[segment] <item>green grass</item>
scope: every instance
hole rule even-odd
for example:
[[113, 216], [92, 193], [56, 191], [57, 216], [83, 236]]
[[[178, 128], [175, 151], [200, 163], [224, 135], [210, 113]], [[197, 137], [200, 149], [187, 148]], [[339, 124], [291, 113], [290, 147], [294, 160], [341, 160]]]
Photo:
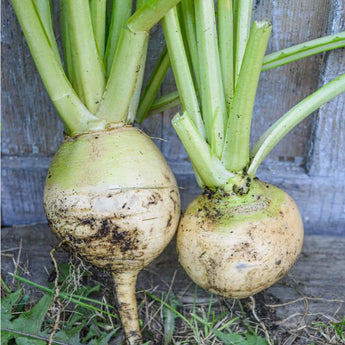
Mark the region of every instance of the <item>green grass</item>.
[[[288, 325], [280, 324], [281, 320], [277, 319], [274, 312], [262, 302], [263, 295], [244, 300], [226, 299], [208, 294], [194, 285], [194, 290], [184, 294], [175, 290], [171, 285], [167, 292], [161, 293], [154, 289], [140, 291], [137, 294], [140, 323], [146, 344], [179, 345], [185, 344], [218, 345], [272, 345], [284, 343], [292, 334], [306, 344], [320, 345], [329, 344], [345, 344], [345, 317], [339, 320], [322, 315], [302, 329], [289, 329]], [[99, 283], [95, 277], [82, 266], [70, 264], [58, 264], [59, 274], [52, 273], [49, 286], [43, 286], [25, 278], [18, 273], [12, 276], [12, 283], [8, 284], [2, 279], [1, 323], [2, 329], [1, 345], [43, 345], [48, 343], [53, 332], [51, 344], [74, 345], [84, 344], [89, 345], [124, 344], [124, 337], [116, 305], [112, 300], [111, 285], [106, 284], [107, 280], [102, 279], [104, 285]], [[57, 282], [60, 291], [58, 299], [55, 287]], [[34, 291], [36, 297], [32, 297], [30, 291]], [[37, 298], [39, 291], [41, 297]]]
[[[87, 271], [69, 264], [58, 264], [59, 274], [52, 274], [55, 280], [46, 286], [38, 284], [17, 274], [9, 274], [14, 278], [15, 286], [8, 286], [3, 279], [1, 282], [3, 294], [2, 299], [2, 336], [1, 345], [17, 345], [25, 344], [36, 345], [47, 344], [53, 332], [51, 344], [75, 345], [79, 344], [96, 345], [107, 345], [110, 339], [118, 339], [120, 344], [124, 341], [121, 324], [118, 315], [117, 308], [106, 300], [98, 298], [104, 294], [106, 287], [94, 282]], [[138, 296], [140, 321], [144, 337], [147, 344], [240, 344], [245, 345], [258, 344], [268, 344], [263, 337], [255, 333], [254, 328], [249, 327], [239, 330], [236, 325], [244, 317], [235, 316], [227, 310], [220, 313], [213, 310], [215, 298], [211, 295], [205, 308], [198, 303], [198, 291], [196, 286], [191, 308], [184, 306], [182, 301], [171, 291], [167, 294], [153, 293], [146, 291], [142, 292], [143, 297]], [[37, 299], [31, 297], [29, 290], [40, 291], [42, 296]], [[157, 323], [160, 331], [156, 333]], [[59, 292], [54, 288], [58, 286]]]

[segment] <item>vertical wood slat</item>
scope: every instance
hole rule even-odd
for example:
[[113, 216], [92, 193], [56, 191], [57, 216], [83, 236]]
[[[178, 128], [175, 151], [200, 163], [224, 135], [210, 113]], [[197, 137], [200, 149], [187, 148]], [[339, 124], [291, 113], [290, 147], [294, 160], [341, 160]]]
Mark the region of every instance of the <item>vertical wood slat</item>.
[[53, 154], [57, 150], [62, 139], [63, 127], [50, 100], [38, 74], [24, 37], [21, 31], [12, 7], [9, 0], [1, 1], [2, 9], [1, 13], [2, 27], [1, 33], [2, 61], [2, 71], [1, 75], [2, 89], [1, 98], [2, 102], [2, 155], [8, 155], [22, 156], [35, 155], [48, 156]]
[[[263, 73], [260, 78], [253, 117], [252, 130], [252, 141], [257, 140], [264, 131], [275, 121], [301, 100], [317, 89], [323, 61], [323, 54], [318, 54]], [[261, 0], [256, 2], [253, 16], [255, 20], [269, 19], [272, 23], [272, 32], [266, 53], [271, 53], [308, 40], [324, 36], [328, 25], [328, 16], [331, 0]], [[310, 134], [311, 118], [307, 118], [290, 132], [270, 153], [269, 157], [278, 160], [292, 160], [296, 157], [304, 157], [306, 147]]]
[[[313, 176], [324, 176], [345, 177], [345, 94], [342, 94], [327, 104], [320, 108], [313, 122], [307, 165], [308, 173]], [[345, 48], [329, 53], [320, 82], [321, 86], [341, 75], [345, 73]], [[333, 1], [332, 16], [330, 31], [333, 32], [345, 31], [345, 5], [344, 1]]]

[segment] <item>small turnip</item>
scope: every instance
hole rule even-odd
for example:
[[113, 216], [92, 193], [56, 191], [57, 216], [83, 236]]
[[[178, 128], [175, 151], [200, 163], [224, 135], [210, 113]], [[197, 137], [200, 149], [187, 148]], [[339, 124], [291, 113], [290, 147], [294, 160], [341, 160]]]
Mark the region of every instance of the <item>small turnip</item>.
[[232, 191], [227, 192], [223, 189], [214, 192], [207, 190], [194, 200], [185, 211], [180, 223], [177, 239], [179, 261], [193, 281], [208, 291], [228, 297], [235, 297], [242, 298], [250, 296], [270, 286], [282, 277], [291, 267], [300, 253], [303, 242], [303, 224], [296, 204], [286, 193], [276, 187], [258, 180], [252, 180], [247, 194], [239, 195]]
[[256, 178], [258, 166], [276, 144], [295, 126], [324, 103], [345, 91], [345, 75], [340, 76], [299, 103], [271, 126], [251, 148], [250, 144], [252, 115], [257, 87], [261, 71], [273, 68], [306, 56], [345, 45], [345, 32], [308, 42], [265, 56], [266, 49], [272, 27], [268, 21], [254, 21], [251, 27], [252, 1], [220, 0], [216, 2], [217, 10], [213, 0], [181, 1], [179, 10], [173, 9], [166, 14], [163, 20], [163, 28], [183, 115], [176, 114], [172, 123], [190, 158], [197, 181], [203, 192], [187, 207], [180, 221], [177, 237], [177, 249], [180, 262], [192, 280], [207, 290], [228, 297], [248, 297], [272, 285], [288, 271], [297, 259], [303, 245], [303, 225], [297, 206], [290, 196], [280, 189]]

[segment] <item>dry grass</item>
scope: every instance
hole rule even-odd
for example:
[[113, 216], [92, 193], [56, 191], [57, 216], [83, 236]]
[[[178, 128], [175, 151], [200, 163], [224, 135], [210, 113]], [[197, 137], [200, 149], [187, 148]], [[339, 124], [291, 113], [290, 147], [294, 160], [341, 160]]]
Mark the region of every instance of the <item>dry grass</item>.
[[[322, 313], [315, 314], [308, 312], [309, 303], [322, 300], [322, 302], [344, 304], [344, 300], [330, 300], [305, 297], [282, 304], [271, 304], [267, 302], [271, 297], [265, 292], [245, 300], [227, 299], [212, 297], [207, 301], [202, 297], [200, 301], [197, 296], [194, 301], [186, 300], [179, 298], [180, 304], [177, 310], [192, 323], [192, 327], [177, 316], [176, 323], [172, 340], [172, 344], [223, 344], [208, 327], [204, 327], [204, 323], [212, 324], [212, 328], [226, 333], [231, 332], [243, 334], [248, 332], [266, 338], [267, 344], [282, 345], [305, 344], [323, 345], [332, 344], [338, 345], [345, 344], [345, 317], [339, 313], [332, 314]], [[163, 315], [164, 305], [148, 297], [146, 292], [139, 292], [138, 297], [143, 305], [140, 311], [140, 316], [144, 324], [144, 330], [154, 334], [155, 344], [164, 344], [164, 320]], [[287, 315], [285, 319], [279, 319], [276, 314], [275, 309], [288, 305], [292, 306], [302, 302], [305, 306], [304, 313], [295, 313]], [[212, 323], [212, 317], [218, 317], [216, 322]], [[212, 312], [211, 319], [209, 311], [211, 307]], [[194, 316], [200, 316], [203, 322]], [[165, 296], [165, 302], [170, 300]]]

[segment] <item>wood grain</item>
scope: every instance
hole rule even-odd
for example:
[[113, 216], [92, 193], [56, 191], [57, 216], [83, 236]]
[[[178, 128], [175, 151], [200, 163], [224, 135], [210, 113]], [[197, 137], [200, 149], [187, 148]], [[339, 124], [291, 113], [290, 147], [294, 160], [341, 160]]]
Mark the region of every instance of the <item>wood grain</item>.
[[[344, 179], [345, 175], [345, 103], [345, 95], [342, 94], [319, 109], [318, 113], [313, 122], [309, 151], [309, 155], [307, 165], [309, 173], [314, 176], [332, 176]], [[320, 84], [324, 85], [339, 76], [345, 73], [345, 49], [329, 52], [324, 68]], [[334, 3], [332, 27], [332, 31], [337, 32], [345, 30], [345, 3], [341, 1]]]

